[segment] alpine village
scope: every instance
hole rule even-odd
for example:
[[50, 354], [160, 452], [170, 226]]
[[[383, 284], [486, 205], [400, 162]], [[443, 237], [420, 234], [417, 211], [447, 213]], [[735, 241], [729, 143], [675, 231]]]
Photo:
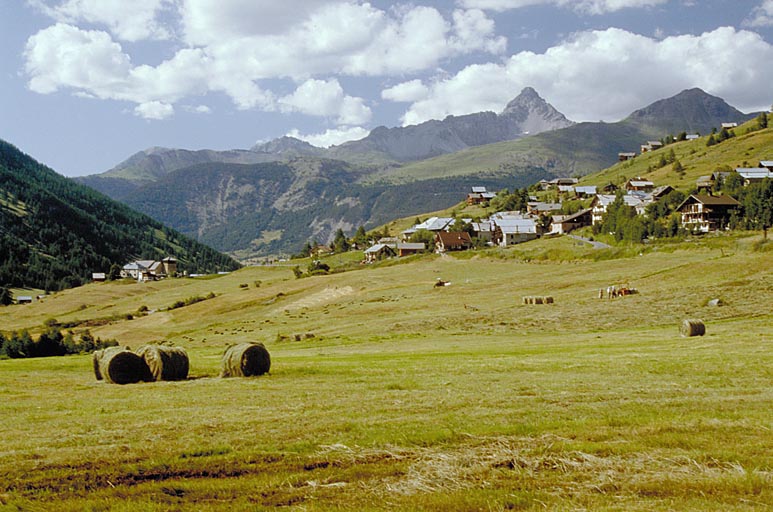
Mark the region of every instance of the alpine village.
[[287, 136], [237, 152], [149, 148], [101, 174], [68, 179], [0, 140], [0, 420], [0, 510], [517, 510], [769, 510], [773, 500], [773, 241], [773, 133], [768, 112], [742, 113], [719, 98], [694, 88], [644, 107], [617, 123], [573, 123], [528, 87], [498, 113], [478, 113], [399, 128], [376, 128], [366, 138], [323, 149]]

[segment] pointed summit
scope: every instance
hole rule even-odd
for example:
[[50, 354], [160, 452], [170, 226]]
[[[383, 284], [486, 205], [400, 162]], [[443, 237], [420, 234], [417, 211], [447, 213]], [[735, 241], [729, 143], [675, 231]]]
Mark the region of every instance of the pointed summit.
[[511, 118], [519, 123], [523, 131], [531, 134], [568, 127], [574, 124], [539, 95], [536, 90], [531, 87], [525, 87], [517, 97], [510, 101], [499, 116]]
[[657, 101], [643, 108], [633, 112], [625, 121], [644, 127], [657, 127], [662, 133], [685, 131], [707, 134], [713, 127], [718, 127], [724, 122], [743, 122], [753, 117], [755, 114], [744, 114], [727, 103], [721, 98], [709, 94], [699, 88], [691, 88], [683, 91], [671, 97]]

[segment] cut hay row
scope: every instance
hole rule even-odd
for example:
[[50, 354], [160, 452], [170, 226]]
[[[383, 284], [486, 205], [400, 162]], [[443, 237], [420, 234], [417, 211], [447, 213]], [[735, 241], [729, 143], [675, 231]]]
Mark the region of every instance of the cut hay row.
[[155, 380], [158, 381], [169, 381], [184, 380], [187, 378], [189, 370], [189, 360], [187, 352], [183, 348], [158, 345], [147, 345], [139, 348], [136, 352], [139, 356], [143, 358]]
[[271, 363], [270, 356], [263, 343], [246, 343], [232, 346], [226, 349], [222, 361], [222, 370], [221, 377], [244, 377], [262, 375], [269, 372]]
[[[127, 347], [112, 347], [94, 352], [92, 358], [93, 368], [96, 379], [117, 384], [126, 384], [142, 382], [187, 380], [190, 365], [187, 353], [183, 348], [158, 345], [146, 345], [133, 352]], [[221, 377], [245, 377], [262, 375], [269, 372], [271, 363], [270, 356], [264, 344], [255, 342], [236, 345], [227, 348], [223, 356]]]
[[552, 296], [523, 296], [523, 304], [553, 304], [554, 300]]

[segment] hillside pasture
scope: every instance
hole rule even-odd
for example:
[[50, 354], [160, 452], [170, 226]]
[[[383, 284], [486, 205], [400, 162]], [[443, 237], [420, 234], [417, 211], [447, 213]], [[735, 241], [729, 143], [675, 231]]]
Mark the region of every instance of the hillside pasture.
[[[57, 294], [41, 303], [0, 308], [3, 330], [37, 327], [50, 317], [62, 322], [111, 316], [117, 320], [90, 328], [93, 334], [134, 347], [162, 338], [187, 349], [191, 362], [189, 380], [117, 386], [94, 380], [89, 356], [0, 361], [0, 473], [0, 504], [17, 509], [97, 510], [257, 510], [282, 506], [300, 510], [766, 510], [773, 501], [773, 341], [771, 337], [773, 290], [770, 251], [760, 250], [759, 236], [702, 238], [698, 243], [631, 248], [628, 257], [607, 259], [562, 237], [506, 251], [482, 252], [471, 258], [429, 256], [332, 275], [295, 279], [289, 267], [252, 267], [211, 279], [171, 280], [147, 284], [99, 283]], [[272, 356], [271, 375], [254, 378], [217, 379], [226, 344], [263, 341]], [[702, 318], [707, 335], [683, 339], [678, 328], [684, 318]], [[598, 299], [599, 288], [616, 284], [638, 289], [639, 293], [615, 299]], [[216, 297], [168, 311], [163, 308], [179, 299], [213, 292]], [[523, 305], [524, 295], [551, 295], [554, 305]], [[143, 305], [153, 313], [128, 320], [117, 318]], [[452, 285], [434, 288], [437, 277]], [[712, 298], [721, 298], [722, 306], [707, 305]]]

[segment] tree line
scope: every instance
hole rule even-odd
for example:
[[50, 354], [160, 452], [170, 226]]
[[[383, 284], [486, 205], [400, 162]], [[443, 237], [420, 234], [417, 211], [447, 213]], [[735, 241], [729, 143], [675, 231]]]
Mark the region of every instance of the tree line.
[[77, 340], [74, 333], [70, 330], [65, 333], [54, 327], [50, 326], [35, 340], [26, 329], [5, 335], [0, 332], [0, 358], [13, 358], [11, 359], [61, 356], [69, 354], [77, 354], [88, 353], [111, 346], [117, 346], [118, 342], [114, 340], [103, 340], [93, 337], [89, 331], [84, 331]]

